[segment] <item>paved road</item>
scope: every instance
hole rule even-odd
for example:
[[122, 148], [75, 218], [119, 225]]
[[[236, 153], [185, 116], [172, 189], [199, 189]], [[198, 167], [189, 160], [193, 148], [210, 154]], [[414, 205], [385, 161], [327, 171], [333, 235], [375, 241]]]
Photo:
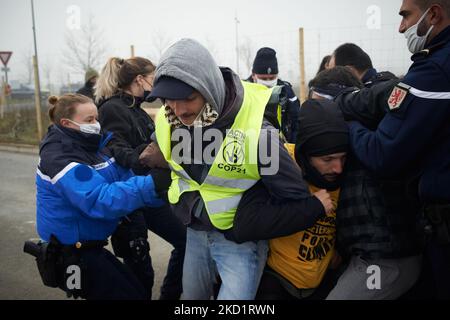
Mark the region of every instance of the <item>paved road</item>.
[[[65, 295], [61, 290], [45, 287], [42, 283], [33, 257], [22, 252], [24, 241], [33, 238], [38, 238], [35, 228], [35, 171], [39, 156], [0, 151], [0, 299], [65, 299]], [[159, 291], [166, 268], [171, 246], [155, 235], [150, 233], [150, 242], [152, 258], [156, 275], [152, 297], [159, 298]]]

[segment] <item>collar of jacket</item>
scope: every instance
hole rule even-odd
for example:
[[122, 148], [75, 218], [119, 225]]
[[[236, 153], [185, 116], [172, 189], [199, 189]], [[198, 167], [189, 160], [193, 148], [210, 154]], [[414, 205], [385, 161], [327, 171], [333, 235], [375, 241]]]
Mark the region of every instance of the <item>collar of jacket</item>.
[[136, 97], [122, 91], [121, 91], [108, 98], [101, 98], [97, 106], [99, 109], [104, 106], [103, 105], [109, 101], [114, 100], [118, 100], [125, 106], [129, 108], [136, 107], [140, 107], [141, 103], [144, 102], [144, 98], [138, 97]]
[[241, 107], [243, 101], [244, 93], [244, 89], [242, 85], [241, 80], [238, 75], [228, 68], [220, 68], [225, 82], [226, 88], [225, 103], [223, 108], [222, 113], [216, 121], [210, 128], [221, 129], [230, 127], [237, 115]]
[[448, 26], [442, 31], [429, 43], [427, 48], [413, 55], [411, 58], [412, 62], [429, 56], [443, 47], [449, 42], [450, 42], [450, 26]]
[[376, 77], [378, 73], [376, 69], [375, 68], [372, 68], [368, 69], [362, 78], [361, 82], [365, 84], [366, 83], [370, 82], [372, 79]]
[[90, 152], [96, 152], [101, 151], [112, 138], [112, 133], [108, 132], [104, 134], [88, 134], [69, 128], [57, 125], [50, 126], [49, 132], [54, 130], [56, 134], [61, 136], [61, 140], [63, 143], [74, 144], [81, 147], [81, 148]]
[[450, 25], [449, 25], [442, 31], [430, 42], [429, 47], [430, 47], [442, 42], [446, 43], [450, 41]]
[[124, 92], [120, 92], [118, 95], [123, 102], [130, 108], [135, 107], [139, 108], [144, 101], [144, 97], [137, 97]]
[[118, 99], [126, 106], [130, 108], [135, 107], [139, 108], [142, 103], [144, 102], [144, 98], [142, 97], [137, 97], [121, 91], [117, 93], [109, 98], [105, 99], [101, 99], [98, 105], [98, 108], [102, 107], [105, 103], [113, 99]]

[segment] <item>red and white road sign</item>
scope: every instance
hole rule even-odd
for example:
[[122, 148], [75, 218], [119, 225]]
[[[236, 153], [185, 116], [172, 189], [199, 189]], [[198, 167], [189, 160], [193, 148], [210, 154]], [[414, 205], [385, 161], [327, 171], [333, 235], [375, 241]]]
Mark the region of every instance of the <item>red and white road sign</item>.
[[12, 54], [12, 52], [6, 51], [0, 51], [0, 59], [5, 67], [6, 67], [10, 58]]

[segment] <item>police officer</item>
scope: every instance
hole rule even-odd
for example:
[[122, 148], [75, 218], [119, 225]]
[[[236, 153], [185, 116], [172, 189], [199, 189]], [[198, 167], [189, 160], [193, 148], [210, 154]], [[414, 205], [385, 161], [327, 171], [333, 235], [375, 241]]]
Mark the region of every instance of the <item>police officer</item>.
[[[114, 136], [108, 145], [117, 163], [126, 168], [131, 168], [136, 175], [147, 175], [153, 166], [163, 167], [167, 165], [164, 159], [158, 164], [152, 152], [151, 136], [154, 132], [154, 122], [143, 108], [145, 98], [152, 89], [153, 74], [155, 67], [150, 60], [140, 57], [125, 59], [113, 57], [107, 61], [100, 74], [96, 88], [96, 98], [103, 101], [98, 103], [99, 113], [99, 121], [104, 129], [113, 132]], [[130, 267], [144, 285], [150, 298], [152, 294], [154, 281], [154, 271], [149, 250], [148, 229], [172, 245], [174, 249], [171, 254], [166, 273], [160, 291], [160, 300], [176, 300], [180, 298], [182, 291], [182, 272], [186, 240], [186, 229], [182, 224], [172, 213], [170, 207], [167, 205], [160, 208], [143, 208], [123, 219], [112, 238], [112, 244], [116, 256], [122, 257], [126, 265]]]
[[383, 92], [376, 86], [372, 89], [363, 89], [358, 93], [352, 92], [344, 94], [337, 100], [348, 120], [352, 119], [348, 111], [358, 105], [359, 109], [365, 107], [369, 110], [376, 108], [386, 113], [376, 128], [372, 131], [358, 122], [350, 122], [350, 136], [355, 154], [364, 165], [379, 176], [410, 179], [410, 183], [407, 192], [415, 193], [424, 209], [424, 216], [428, 224], [425, 228], [429, 235], [427, 240], [425, 254], [429, 260], [434, 280], [435, 291], [438, 298], [450, 298], [450, 239], [449, 235], [450, 207], [450, 78], [450, 0], [403, 0], [400, 12], [402, 19], [399, 30], [407, 39], [408, 47], [412, 54], [413, 64], [400, 84], [386, 86]]
[[252, 74], [246, 81], [254, 83], [258, 83], [270, 88], [277, 86], [282, 86], [286, 99], [280, 100], [282, 116], [281, 114], [281, 128], [286, 140], [290, 143], [294, 143], [297, 136], [298, 128], [298, 120], [300, 107], [300, 103], [297, 97], [293, 92], [291, 84], [278, 78], [278, 64], [276, 55], [276, 51], [271, 48], [264, 47], [264, 48], [259, 49], [253, 63]]
[[68, 296], [81, 297], [87, 299], [146, 299], [145, 290], [133, 273], [108, 251], [104, 247], [117, 226], [120, 218], [143, 206], [161, 207], [164, 203], [156, 193], [155, 176], [134, 176], [133, 172], [117, 164], [105, 147], [113, 134], [102, 134], [100, 125], [97, 121], [97, 108], [90, 98], [77, 94], [68, 94], [60, 97], [50, 97], [49, 102], [52, 106], [49, 111], [52, 124], [40, 147], [40, 162], [36, 173], [37, 196], [37, 231], [40, 237], [45, 243], [41, 245], [42, 250], [35, 254], [44, 284], [53, 287], [59, 287], [67, 292]]

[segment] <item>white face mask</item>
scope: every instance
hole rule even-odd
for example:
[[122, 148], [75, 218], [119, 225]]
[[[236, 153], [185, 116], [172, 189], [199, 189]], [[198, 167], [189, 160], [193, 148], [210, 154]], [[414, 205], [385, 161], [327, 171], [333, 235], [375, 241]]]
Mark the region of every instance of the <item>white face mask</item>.
[[101, 126], [99, 122], [97, 121], [93, 124], [80, 124], [76, 122], [69, 119], [67, 120], [69, 121], [78, 126], [79, 126], [81, 132], [89, 134], [100, 134], [101, 128]]
[[[201, 128], [203, 126], [202, 119], [204, 112], [205, 112], [206, 104], [205, 104], [203, 108], [202, 108], [200, 112], [197, 116], [196, 118], [191, 125], [192, 126], [196, 128]], [[183, 123], [185, 125], [188, 127], [190, 126]]]
[[275, 86], [276, 86], [278, 79], [276, 78], [273, 80], [262, 80], [258, 78], [256, 78], [256, 82], [259, 84], [263, 85], [269, 88], [271, 88]]
[[422, 16], [417, 23], [409, 28], [404, 34], [407, 40], [408, 48], [410, 52], [414, 54], [424, 49], [427, 41], [427, 39], [434, 27], [434, 25], [432, 25], [424, 36], [420, 36], [417, 34], [418, 28], [418, 27], [423, 20], [424, 20], [430, 9], [428, 9]]
[[184, 122], [180, 119], [177, 119], [181, 122], [180, 123], [189, 128], [190, 127], [200, 127], [202, 112], [204, 111], [201, 111], [197, 116], [195, 120], [190, 124], [188, 124]]

